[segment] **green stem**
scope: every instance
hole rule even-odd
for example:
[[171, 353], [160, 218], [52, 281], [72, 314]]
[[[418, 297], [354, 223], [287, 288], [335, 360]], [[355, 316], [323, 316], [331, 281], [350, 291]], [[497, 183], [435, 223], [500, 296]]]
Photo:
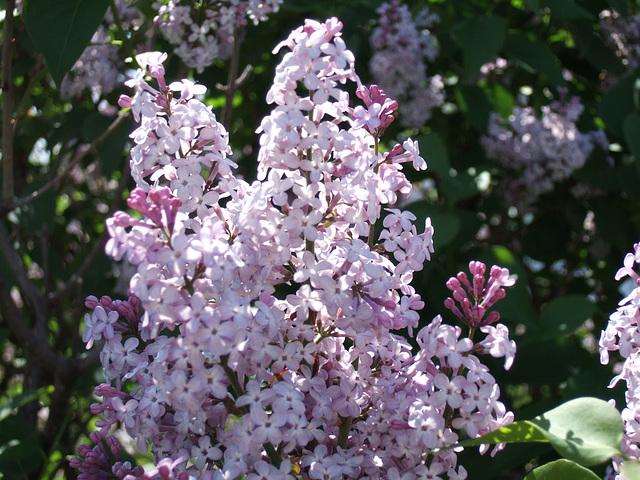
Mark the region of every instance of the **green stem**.
[[120, 17], [119, 12], [115, 3], [115, 0], [110, 0], [110, 6], [115, 25], [116, 25], [122, 43], [125, 49], [132, 60], [137, 63], [136, 58], [136, 54], [124, 29]]
[[229, 368], [227, 364], [228, 359], [228, 355], [221, 357], [221, 363], [220, 363], [224, 370], [231, 384], [233, 393], [235, 400], [244, 394], [244, 389], [240, 384], [237, 377], [236, 373]]
[[468, 336], [469, 339], [473, 340], [474, 334], [475, 336], [476, 328], [474, 327], [470, 327], [469, 331]]
[[[375, 223], [371, 223], [369, 229], [368, 240], [367, 242], [370, 249], [373, 249], [374, 243]], [[379, 152], [379, 140], [377, 136], [374, 136], [374, 152], [377, 159]], [[377, 173], [380, 165], [376, 163], [376, 165], [374, 168], [374, 172]]]
[[272, 464], [273, 465], [278, 468], [280, 467], [282, 459], [274, 447], [270, 442], [266, 442], [263, 446]]
[[353, 417], [340, 417], [341, 423], [340, 427], [337, 441], [337, 445], [343, 449], [347, 449], [347, 443], [353, 422]]
[[[227, 366], [228, 356], [223, 356], [220, 363], [229, 379], [233, 393], [234, 399], [236, 399], [243, 395], [244, 391], [237, 378], [237, 375]], [[269, 442], [262, 445], [272, 464], [278, 468], [279, 468], [282, 460], [273, 445]], [[246, 406], [242, 410], [248, 415], [248, 410]]]

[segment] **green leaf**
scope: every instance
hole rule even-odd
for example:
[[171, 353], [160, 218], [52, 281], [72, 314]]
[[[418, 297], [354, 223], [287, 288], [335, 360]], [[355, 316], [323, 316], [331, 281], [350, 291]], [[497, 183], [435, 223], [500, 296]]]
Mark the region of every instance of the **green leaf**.
[[462, 171], [463, 172], [456, 172], [452, 175], [441, 178], [439, 187], [448, 205], [454, 205], [459, 201], [474, 196], [478, 194], [478, 188], [473, 176], [466, 172]]
[[427, 201], [417, 201], [406, 207], [417, 216], [416, 225], [424, 225], [424, 219], [430, 216], [434, 231], [434, 247], [438, 249], [449, 243], [455, 238], [461, 228], [460, 221], [456, 216], [428, 203]]
[[427, 163], [428, 171], [436, 173], [439, 177], [445, 177], [449, 176], [449, 172], [451, 167], [446, 146], [440, 135], [436, 133], [432, 133], [420, 136], [416, 139], [419, 143], [421, 154]]
[[54, 388], [52, 385], [47, 387], [43, 387], [37, 390], [30, 390], [14, 397], [6, 397], [0, 398], [0, 422], [6, 419], [16, 409], [32, 401], [40, 398], [45, 395], [53, 393]]
[[[565, 458], [584, 466], [595, 465], [606, 461], [616, 454], [621, 455], [620, 445], [624, 428], [618, 411], [606, 401], [591, 397], [581, 397], [564, 403], [531, 420], [519, 421], [478, 438], [465, 441], [447, 447], [452, 448], [459, 446], [472, 446], [497, 443], [548, 442]], [[534, 478], [547, 478], [545, 477], [530, 477]]]
[[574, 480], [600, 480], [598, 476], [590, 470], [574, 462], [564, 459], [559, 459], [536, 468], [525, 477], [525, 480], [565, 480], [569, 479]]
[[513, 108], [515, 104], [515, 100], [510, 91], [501, 84], [496, 82], [491, 85], [487, 85], [484, 90], [487, 97], [493, 106], [493, 110], [504, 118], [508, 118], [513, 111]]
[[629, 148], [637, 161], [640, 161], [640, 115], [634, 112], [631, 112], [623, 119], [623, 129], [624, 137]]
[[[594, 203], [593, 209], [598, 228], [602, 234], [604, 240], [611, 243], [622, 252], [626, 251], [628, 247], [631, 224], [629, 222], [628, 214], [624, 207], [625, 202], [615, 200], [613, 201], [603, 199]], [[627, 247], [623, 246], [627, 243]]]
[[476, 130], [483, 133], [486, 132], [489, 118], [492, 107], [487, 98], [483, 90], [477, 86], [473, 85], [460, 85], [455, 94], [458, 106], [471, 124]]
[[[125, 156], [124, 149], [126, 144], [129, 139], [129, 133], [135, 128], [130, 119], [121, 124], [116, 130], [111, 133], [108, 139], [100, 144], [97, 149], [97, 156], [100, 158], [104, 174], [108, 176], [112, 174], [115, 170], [123, 168], [122, 167]], [[89, 144], [104, 133], [114, 120], [114, 118], [103, 115], [96, 112], [88, 116], [84, 122], [83, 129], [83, 134]]]
[[611, 8], [617, 11], [622, 17], [627, 18], [628, 16], [628, 0], [608, 0], [608, 2]]
[[[557, 385], [569, 381], [576, 372], [581, 372], [593, 367], [594, 361], [593, 356], [586, 352], [584, 348], [565, 338], [550, 338], [539, 333], [539, 326], [536, 322], [532, 327], [528, 329], [527, 333], [518, 339], [518, 350], [513, 367], [509, 370], [509, 378], [518, 383], [538, 386], [551, 385]], [[500, 302], [506, 301], [515, 292], [507, 291], [507, 297]]]
[[582, 397], [567, 402], [529, 421], [549, 440], [559, 454], [584, 466], [590, 466], [605, 462], [610, 459], [612, 455], [621, 454], [620, 445], [623, 434], [623, 424], [618, 411], [606, 401], [590, 397]]
[[457, 25], [452, 30], [454, 36], [462, 48], [465, 70], [465, 75], [467, 78], [475, 74], [483, 64], [495, 57], [501, 49], [504, 42], [506, 30], [504, 22], [501, 18], [493, 15], [489, 16], [482, 16], [468, 19]]
[[20, 478], [22, 479], [29, 478], [29, 473], [34, 472], [40, 469], [44, 459], [44, 454], [40, 440], [38, 438], [38, 433], [35, 427], [29, 423], [25, 416], [21, 414], [17, 414], [9, 417], [4, 420], [0, 427], [0, 472], [4, 474], [7, 478]]
[[459, 443], [460, 446], [476, 446], [484, 444], [509, 443], [547, 442], [548, 440], [539, 430], [535, 425], [527, 421], [518, 421], [477, 438], [467, 440]]
[[596, 308], [593, 302], [587, 297], [583, 295], [570, 295], [568, 296], [555, 298], [545, 306], [540, 315], [540, 322], [544, 328], [554, 336], [568, 334], [573, 332], [588, 319], [594, 312]]
[[515, 32], [509, 34], [505, 43], [504, 51], [508, 59], [514, 60], [527, 70], [545, 75], [550, 82], [557, 86], [562, 86], [566, 83], [562, 75], [562, 68], [560, 62], [548, 45], [540, 40], [537, 36], [531, 33], [523, 32]]
[[577, 19], [593, 19], [593, 15], [587, 10], [579, 6], [572, 0], [547, 0], [541, 3], [550, 8], [552, 17], [560, 20]]
[[540, 1], [538, 0], [524, 0], [524, 4], [532, 11], [537, 14], [539, 13], [540, 7]]
[[109, 5], [109, 0], [26, 0], [23, 10], [23, 15], [28, 32], [36, 47], [43, 53], [54, 82], [59, 86], [64, 76], [74, 64], [90, 41], [93, 35], [103, 18]]
[[612, 87], [603, 95], [598, 108], [598, 112], [604, 121], [606, 126], [607, 131], [619, 136], [623, 136], [623, 126], [625, 117], [630, 113], [634, 112], [634, 99], [635, 83], [636, 79], [635, 75], [630, 75]]
[[583, 167], [577, 171], [573, 172], [572, 177], [581, 182], [592, 185], [599, 189], [606, 191], [618, 191], [619, 187], [617, 177], [617, 171], [608, 161], [604, 151], [596, 149], [589, 157]]
[[571, 33], [573, 36], [581, 58], [585, 60], [592, 65], [598, 70], [605, 70], [613, 76], [622, 76], [624, 73], [621, 59], [617, 57], [613, 50], [606, 45], [600, 35], [595, 34], [592, 20], [578, 20], [571, 23]]
[[627, 461], [622, 464], [620, 469], [622, 474], [626, 480], [640, 480], [640, 461]]

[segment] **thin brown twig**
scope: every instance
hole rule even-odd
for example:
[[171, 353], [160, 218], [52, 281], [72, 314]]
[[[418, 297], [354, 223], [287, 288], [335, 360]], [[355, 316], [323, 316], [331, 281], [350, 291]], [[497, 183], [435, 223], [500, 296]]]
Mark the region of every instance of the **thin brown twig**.
[[233, 48], [230, 65], [228, 80], [224, 90], [226, 99], [222, 119], [222, 123], [229, 132], [233, 105], [233, 100], [237, 89], [239, 85], [238, 81], [239, 77], [238, 76], [240, 51], [244, 29], [242, 25], [238, 25], [235, 30]]
[[13, 96], [12, 62], [13, 48], [13, 13], [15, 5], [15, 0], [6, 0], [5, 18], [3, 29], [2, 64], [2, 137], [3, 146], [2, 157], [3, 185], [2, 202], [4, 206], [9, 205], [13, 202], [14, 192], [14, 173], [13, 169], [14, 157], [13, 141], [14, 137]]
[[19, 199], [10, 205], [5, 207], [0, 216], [3, 216], [15, 209], [26, 205], [37, 199], [42, 195], [60, 183], [71, 171], [78, 164], [91, 153], [95, 151], [99, 145], [107, 139], [128, 117], [128, 113], [124, 113], [119, 115], [105, 131], [104, 133], [97, 138], [89, 145], [76, 154], [76, 155], [60, 174], [36, 191], [24, 197]]

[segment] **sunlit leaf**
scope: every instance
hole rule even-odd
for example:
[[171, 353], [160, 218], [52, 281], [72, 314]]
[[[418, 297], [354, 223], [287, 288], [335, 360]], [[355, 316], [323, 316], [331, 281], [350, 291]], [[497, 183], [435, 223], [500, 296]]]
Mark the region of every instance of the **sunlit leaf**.
[[640, 480], [640, 461], [625, 461], [621, 466], [620, 470], [626, 480]]
[[536, 468], [525, 477], [525, 480], [599, 480], [598, 476], [590, 470], [572, 461], [564, 459], [560, 459], [553, 462], [548, 463]]
[[567, 402], [535, 418], [530, 420], [550, 442], [555, 449], [564, 457], [585, 466], [590, 466], [605, 462], [613, 455], [621, 453], [620, 446], [623, 434], [623, 424], [618, 411], [606, 401], [589, 397], [582, 397]]

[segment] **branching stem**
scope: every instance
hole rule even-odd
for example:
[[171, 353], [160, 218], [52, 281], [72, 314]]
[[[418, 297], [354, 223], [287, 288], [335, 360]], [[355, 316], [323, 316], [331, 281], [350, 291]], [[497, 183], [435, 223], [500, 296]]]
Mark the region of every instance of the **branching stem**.
[[3, 187], [2, 202], [5, 206], [9, 205], [13, 202], [14, 192], [14, 146], [13, 144], [15, 129], [13, 114], [13, 81], [12, 74], [13, 36], [13, 13], [15, 6], [15, 0], [6, 0], [6, 13], [3, 30], [2, 63], [2, 153]]

